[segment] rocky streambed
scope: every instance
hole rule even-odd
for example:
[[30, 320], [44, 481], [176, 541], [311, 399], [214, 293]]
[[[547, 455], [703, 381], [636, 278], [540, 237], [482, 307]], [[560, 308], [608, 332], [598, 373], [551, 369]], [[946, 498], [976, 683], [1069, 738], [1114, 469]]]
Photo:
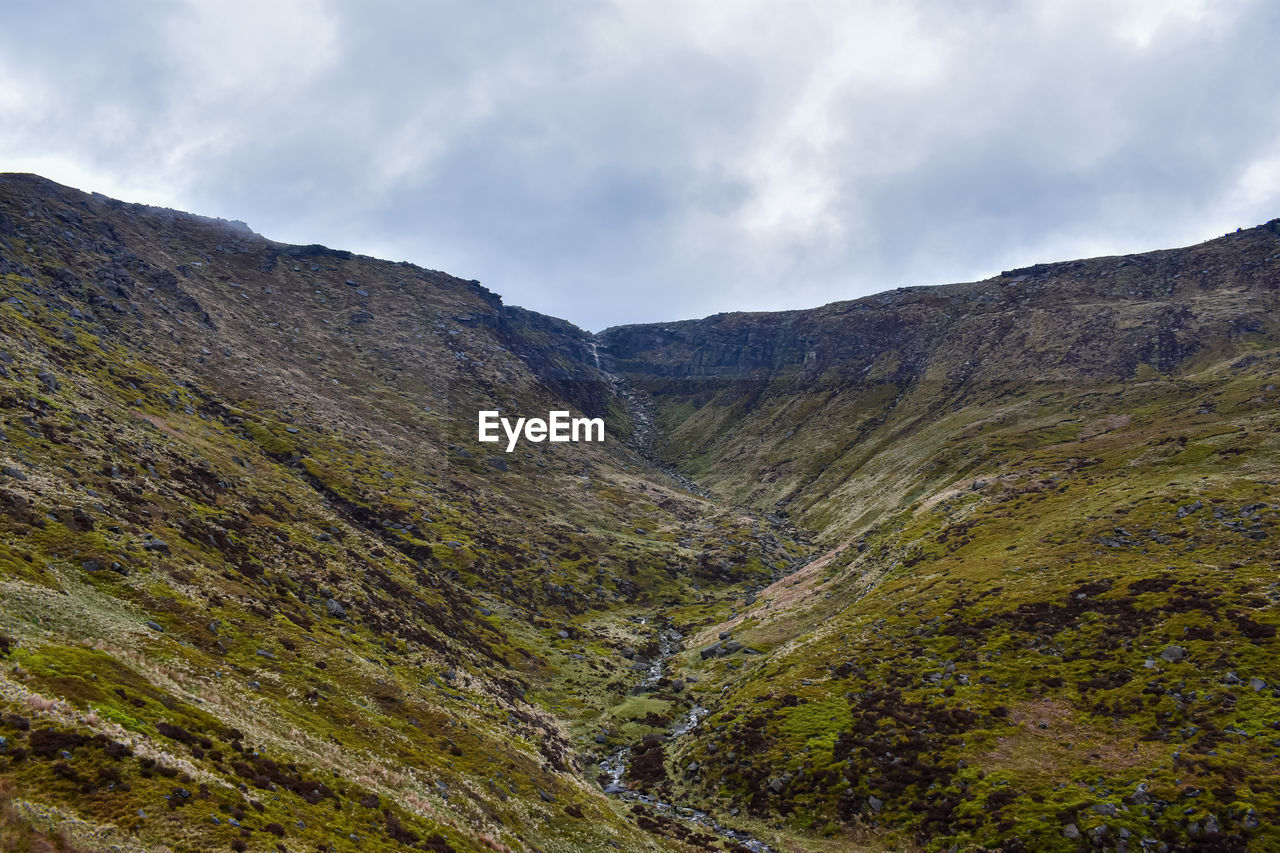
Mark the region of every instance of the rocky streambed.
[[[626, 745], [597, 762], [604, 779], [602, 786], [605, 793], [626, 801], [644, 804], [661, 816], [686, 822], [709, 830], [754, 853], [777, 853], [772, 847], [748, 833], [724, 826], [704, 811], [667, 802], [628, 787], [625, 781], [633, 756], [633, 748]], [[659, 632], [659, 654], [650, 665], [638, 689], [652, 688], [665, 675], [667, 660], [683, 647], [681, 634], [667, 627]], [[663, 739], [671, 744], [695, 729], [703, 718], [709, 714], [708, 709], [694, 703], [684, 718], [674, 725]]]

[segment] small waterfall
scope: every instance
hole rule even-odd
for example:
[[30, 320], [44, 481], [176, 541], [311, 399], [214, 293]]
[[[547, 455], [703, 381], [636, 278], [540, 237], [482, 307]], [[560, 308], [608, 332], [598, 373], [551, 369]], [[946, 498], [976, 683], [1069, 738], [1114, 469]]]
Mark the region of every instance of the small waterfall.
[[[626, 746], [600, 760], [597, 765], [607, 779], [602, 786], [605, 793], [627, 801], [647, 804], [660, 814], [704, 827], [754, 853], [776, 853], [769, 845], [747, 833], [722, 825], [706, 812], [661, 801], [652, 796], [629, 789], [624, 780], [630, 763], [631, 747]], [[652, 686], [665, 674], [666, 661], [682, 647], [681, 634], [668, 628], [659, 633], [660, 654], [651, 665], [641, 686]], [[700, 720], [709, 714], [708, 710], [695, 703], [690, 709], [687, 717], [673, 726], [666, 740], [674, 741], [684, 736], [697, 727]]]

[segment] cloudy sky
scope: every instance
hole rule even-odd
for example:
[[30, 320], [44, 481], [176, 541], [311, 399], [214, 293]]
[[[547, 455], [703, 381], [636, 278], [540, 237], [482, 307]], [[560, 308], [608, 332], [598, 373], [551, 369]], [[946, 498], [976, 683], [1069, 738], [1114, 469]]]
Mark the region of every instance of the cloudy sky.
[[1280, 215], [1280, 5], [1270, 0], [1106, 0], [935, 2], [761, 0], [552, 0], [391, 2], [4, 0], [0, 39], [0, 171], [32, 171], [83, 189], [247, 222], [270, 239], [346, 248], [479, 279], [510, 302], [567, 318], [588, 329], [728, 311], [807, 307], [900, 286], [970, 280], [1029, 263], [1188, 244]]

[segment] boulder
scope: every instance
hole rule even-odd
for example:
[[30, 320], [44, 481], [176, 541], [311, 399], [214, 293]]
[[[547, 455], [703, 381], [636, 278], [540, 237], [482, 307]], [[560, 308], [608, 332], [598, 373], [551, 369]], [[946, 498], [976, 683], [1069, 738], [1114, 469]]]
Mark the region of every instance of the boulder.
[[1180, 507], [1176, 511], [1176, 517], [1180, 519], [1185, 517], [1197, 511], [1203, 507], [1203, 504], [1199, 499], [1194, 502]]
[[143, 549], [154, 551], [161, 554], [170, 555], [171, 551], [170, 547], [163, 539], [156, 538], [146, 541], [143, 545]]

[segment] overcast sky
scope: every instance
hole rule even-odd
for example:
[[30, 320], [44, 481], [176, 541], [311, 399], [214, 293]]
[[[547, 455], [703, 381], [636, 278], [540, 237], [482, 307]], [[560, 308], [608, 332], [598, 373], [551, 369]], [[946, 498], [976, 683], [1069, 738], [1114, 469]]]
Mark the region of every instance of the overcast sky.
[[807, 307], [901, 286], [971, 280], [1028, 263], [1185, 245], [1280, 215], [1280, 2], [1089, 0], [1057, 2], [828, 2], [733, 0], [517, 0], [513, 2], [3, 1], [0, 31], [0, 171], [32, 171], [85, 190], [244, 221], [271, 239], [345, 248], [479, 279], [509, 302], [563, 317], [589, 329], [730, 311]]

